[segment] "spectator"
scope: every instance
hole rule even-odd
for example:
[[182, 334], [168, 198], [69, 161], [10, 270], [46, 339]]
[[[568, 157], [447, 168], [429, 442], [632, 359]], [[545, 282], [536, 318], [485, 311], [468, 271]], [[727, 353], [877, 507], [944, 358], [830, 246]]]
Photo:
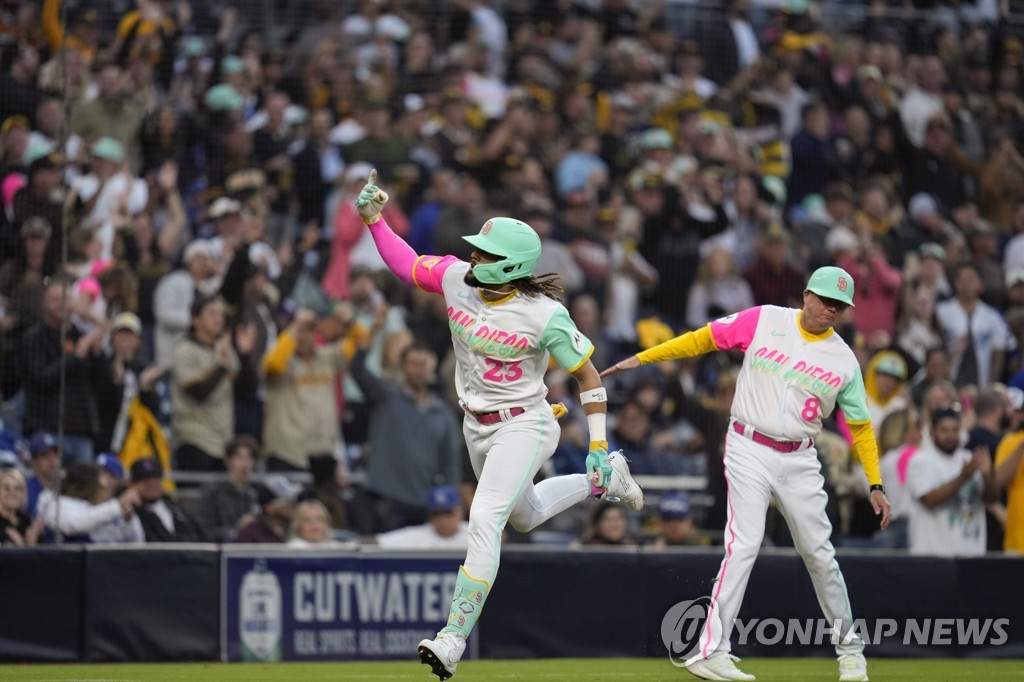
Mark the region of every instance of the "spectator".
[[680, 475], [694, 472], [687, 470], [687, 464], [682, 456], [657, 447], [652, 441], [652, 415], [638, 402], [634, 399], [620, 406], [616, 413], [615, 423], [609, 442], [612, 449], [622, 449], [630, 453], [631, 469], [635, 474], [658, 475]]
[[427, 500], [428, 520], [425, 524], [401, 528], [375, 535], [375, 544], [388, 549], [466, 549], [468, 542], [468, 524], [463, 518], [463, 512], [456, 487], [449, 485], [442, 485], [431, 488]]
[[43, 490], [50, 490], [56, 487], [61, 465], [61, 452], [57, 439], [51, 434], [47, 432], [41, 432], [33, 436], [29, 445], [29, 450], [31, 457], [31, 468], [33, 473], [27, 482], [27, 503], [26, 510], [32, 518], [36, 518], [39, 497]]
[[140, 500], [138, 491], [129, 488], [114, 498], [112, 490], [103, 485], [100, 466], [93, 461], [78, 461], [69, 468], [62, 483], [59, 498], [50, 490], [44, 490], [39, 497], [37, 514], [47, 527], [61, 536], [64, 543], [117, 542], [139, 542], [143, 540], [142, 528], [135, 513], [134, 506]]
[[909, 547], [912, 554], [951, 556], [981, 556], [986, 550], [985, 503], [997, 500], [997, 487], [987, 446], [978, 446], [972, 452], [960, 447], [960, 415], [955, 410], [943, 409], [932, 415], [931, 442], [923, 447], [911, 460], [907, 473], [907, 488], [911, 497], [909, 521]]
[[47, 246], [52, 234], [52, 227], [42, 217], [32, 217], [23, 223], [21, 229], [21, 246], [16, 255], [0, 267], [0, 302], [5, 302], [6, 306], [0, 314], [0, 400], [7, 400], [19, 393], [22, 385], [23, 370], [20, 354], [20, 337], [37, 323], [45, 281], [54, 272], [46, 263]]
[[6, 93], [0, 106], [0, 121], [5, 121], [11, 116], [22, 116], [28, 120], [33, 120], [39, 104], [45, 96], [44, 92], [37, 84], [40, 61], [39, 51], [34, 45], [24, 42], [17, 44], [5, 44], [3, 57], [4, 71], [0, 76], [0, 91]]
[[124, 311], [113, 319], [109, 339], [110, 352], [105, 355], [107, 372], [96, 388], [100, 396], [99, 413], [101, 427], [98, 441], [101, 448], [121, 453], [129, 439], [129, 433], [134, 421], [143, 417], [141, 410], [148, 412], [147, 418], [152, 418], [158, 399], [155, 390], [155, 383], [167, 370], [154, 363], [147, 364], [142, 360], [141, 345], [142, 324], [137, 315]]
[[179, 469], [198, 471], [223, 470], [223, 455], [227, 444], [234, 434], [232, 382], [240, 367], [229, 333], [225, 333], [225, 314], [223, 302], [218, 298], [199, 297], [192, 303], [192, 326], [188, 337], [175, 347], [172, 359], [172, 394], [174, 405], [173, 425], [176, 440], [175, 460]]
[[32, 517], [24, 510], [27, 496], [26, 483], [23, 475], [16, 469], [11, 468], [0, 471], [0, 545], [32, 546], [37, 543], [43, 525], [39, 522], [33, 522]]
[[[40, 148], [27, 150], [25, 160], [27, 167], [27, 182], [15, 192], [11, 205], [11, 226], [13, 230], [0, 242], [6, 255], [15, 249], [11, 239], [20, 233], [20, 229], [26, 220], [35, 217], [43, 218], [51, 227], [62, 225], [64, 218], [64, 206], [62, 184], [64, 165], [64, 158], [46, 144]], [[54, 271], [61, 260], [64, 241], [62, 230], [55, 230], [48, 241], [44, 269]]]
[[595, 506], [588, 526], [584, 532], [582, 539], [584, 545], [597, 546], [626, 546], [636, 544], [628, 532], [628, 524], [623, 508], [605, 500]]
[[333, 539], [327, 510], [322, 503], [316, 500], [305, 500], [296, 506], [287, 543], [287, 547], [305, 549], [327, 549], [344, 547], [341, 543]]
[[790, 142], [792, 158], [792, 167], [787, 188], [787, 203], [789, 207], [797, 206], [809, 194], [822, 194], [828, 179], [828, 157], [830, 144], [828, 107], [822, 102], [810, 102], [802, 106], [800, 112], [800, 127]]
[[798, 268], [790, 262], [791, 253], [790, 249], [791, 237], [782, 226], [773, 223], [761, 236], [757, 241], [757, 259], [744, 273], [744, 277], [750, 286], [756, 305], [795, 306], [802, 295], [805, 278]]
[[903, 180], [903, 188], [904, 196], [912, 197], [920, 193], [926, 193], [936, 197], [942, 206], [948, 209], [962, 202], [965, 194], [965, 178], [955, 163], [952, 130], [951, 124], [945, 113], [938, 113], [929, 119], [925, 128], [923, 147], [909, 147], [904, 161]]
[[658, 534], [648, 546], [660, 549], [668, 547], [677, 547], [702, 544], [694, 534], [695, 526], [691, 513], [691, 507], [688, 497], [683, 493], [669, 493], [660, 500], [658, 507], [657, 524]]
[[[366, 455], [367, 476], [365, 485], [375, 518], [370, 529], [366, 518], [359, 522], [362, 532], [382, 532], [425, 522], [428, 513], [423, 505], [431, 488], [439, 484], [456, 485], [460, 479], [460, 446], [458, 429], [449, 408], [431, 387], [437, 366], [436, 354], [423, 346], [411, 345], [401, 355], [402, 384], [398, 385], [387, 384], [367, 369], [365, 347], [360, 349], [352, 360], [351, 373], [366, 395], [370, 409], [369, 442], [373, 446]], [[394, 424], [402, 424], [403, 428], [395, 429]]]
[[931, 285], [919, 282], [905, 288], [904, 298], [901, 311], [896, 323], [896, 345], [919, 365], [924, 364], [928, 349], [942, 344], [942, 335], [935, 312], [936, 300], [936, 291]]
[[184, 249], [182, 259], [185, 269], [176, 270], [163, 277], [156, 286], [153, 296], [153, 308], [156, 322], [155, 345], [157, 364], [170, 368], [172, 355], [178, 342], [184, 338], [189, 328], [191, 308], [197, 292], [204, 296], [216, 295], [221, 283], [213, 242], [207, 240], [195, 240]]
[[1024, 468], [1021, 464], [1024, 452], [1024, 393], [1019, 388], [1008, 388], [1008, 394], [1010, 405], [1012, 411], [1008, 431], [997, 447], [994, 465], [996, 483], [1000, 490], [1006, 490], [1007, 504], [1003, 549], [1018, 554], [1024, 553]]
[[[22, 337], [21, 353], [24, 370], [25, 406], [23, 433], [33, 434], [41, 430], [57, 432], [60, 403], [64, 402], [64, 438], [61, 451], [67, 462], [93, 459], [94, 449], [93, 439], [99, 435], [97, 400], [94, 387], [102, 378], [105, 366], [101, 352], [101, 346], [105, 333], [104, 327], [97, 325], [83, 335], [72, 326], [67, 327], [68, 346], [62, 346], [61, 325], [68, 325], [68, 311], [64, 301], [65, 283], [53, 280], [44, 291], [40, 313], [40, 322]], [[61, 366], [65, 374], [66, 390], [61, 394]]]
[[894, 411], [907, 407], [908, 403], [903, 393], [908, 376], [908, 369], [906, 361], [900, 354], [894, 351], [881, 351], [872, 357], [864, 373], [864, 378], [868, 409], [873, 423], [881, 424], [885, 417]]
[[255, 485], [260, 512], [257, 516], [239, 529], [235, 541], [239, 543], [282, 543], [286, 541], [295, 510], [295, 492], [284, 475], [276, 474], [267, 477], [265, 483], [260, 483]]
[[953, 290], [946, 273], [947, 253], [943, 247], [933, 242], [927, 242], [916, 249], [919, 259], [918, 272], [911, 281], [915, 287], [930, 287], [935, 290], [936, 301], [949, 299], [952, 295]]
[[702, 260], [694, 286], [691, 288], [687, 305], [687, 325], [692, 329], [698, 329], [710, 321], [753, 306], [754, 300], [749, 284], [740, 276], [731, 252], [723, 248], [713, 248]]
[[856, 251], [843, 253], [837, 260], [836, 264], [850, 273], [855, 282], [865, 282], [856, 288], [852, 313], [854, 328], [866, 339], [873, 339], [882, 334], [891, 341], [895, 332], [895, 324], [902, 279], [900, 271], [889, 264], [878, 239], [872, 236], [865, 236]]
[[924, 403], [924, 397], [931, 386], [941, 382], [949, 383], [951, 363], [949, 352], [944, 346], [939, 345], [926, 349], [924, 361], [921, 368], [911, 382], [911, 400], [913, 405], [921, 407]]
[[344, 166], [344, 162], [337, 147], [330, 142], [329, 136], [333, 121], [333, 116], [329, 109], [320, 109], [311, 113], [309, 133], [302, 150], [294, 157], [296, 193], [299, 205], [298, 222], [300, 226], [312, 224], [319, 230], [325, 229], [327, 225], [326, 216], [327, 200], [333, 188], [341, 179]]
[[886, 491], [892, 507], [892, 515], [889, 527], [875, 532], [873, 539], [874, 545], [890, 549], [906, 549], [908, 545], [908, 522], [912, 500], [907, 486], [909, 465], [921, 447], [921, 426], [919, 414], [913, 407], [905, 407], [889, 413], [880, 423], [878, 434], [879, 450], [883, 453], [880, 462], [880, 470], [886, 485]]
[[129, 167], [137, 172], [141, 165], [139, 135], [145, 115], [145, 109], [139, 92], [130, 92], [128, 76], [118, 63], [108, 63], [102, 66], [96, 77], [97, 94], [96, 98], [79, 104], [72, 113], [69, 123], [70, 131], [92, 144], [102, 138], [112, 138], [122, 145], [124, 158]]
[[259, 510], [256, 491], [251, 480], [253, 470], [260, 454], [259, 445], [251, 437], [241, 436], [229, 442], [225, 451], [225, 464], [227, 480], [210, 484], [202, 493], [196, 516], [206, 536], [219, 542], [233, 542], [238, 530], [254, 519]]
[[761, 55], [757, 34], [750, 20], [751, 10], [750, 0], [726, 0], [722, 14], [709, 20], [700, 33], [703, 46], [702, 53], [708, 66], [706, 75], [720, 87], [732, 90], [742, 88], [745, 72], [756, 65]]
[[337, 529], [346, 529], [350, 527], [348, 510], [345, 502], [342, 498], [345, 490], [349, 483], [349, 470], [346, 462], [329, 453], [325, 453], [311, 456], [309, 469], [313, 479], [312, 483], [300, 496], [300, 501], [307, 499], [315, 499], [321, 502], [328, 510], [332, 528]]
[[207, 538], [198, 522], [170, 497], [164, 493], [162, 482], [164, 473], [159, 461], [151, 457], [135, 461], [130, 470], [131, 482], [131, 489], [136, 495], [137, 505], [135, 509], [144, 530], [145, 542], [204, 542]]
[[1005, 363], [1005, 353], [1016, 350], [1017, 345], [1004, 320], [997, 310], [980, 300], [982, 281], [976, 265], [970, 262], [961, 262], [954, 269], [954, 282], [955, 298], [937, 305], [936, 311], [948, 346], [953, 352], [953, 375], [958, 388], [969, 385], [980, 386], [1002, 379]]
[[344, 451], [337, 413], [335, 378], [347, 366], [341, 343], [336, 342], [316, 347], [316, 315], [312, 311], [303, 309], [298, 312], [290, 325], [281, 334], [262, 362], [267, 382], [266, 408], [263, 429], [263, 439], [268, 455], [267, 468], [272, 471], [305, 471], [309, 469], [311, 456], [329, 452], [331, 457]]
[[143, 211], [149, 200], [147, 183], [125, 169], [125, 150], [121, 142], [111, 137], [101, 137], [92, 144], [89, 150], [90, 173], [80, 176], [73, 181], [72, 188], [78, 203], [76, 208], [84, 224], [96, 233], [101, 243], [100, 259], [107, 260], [113, 256], [116, 232], [121, 229], [128, 218]]
[[921, 147], [925, 144], [926, 128], [933, 118], [944, 111], [944, 107], [941, 93], [947, 77], [944, 65], [938, 55], [932, 55], [923, 59], [916, 75], [916, 83], [904, 94], [900, 106], [900, 114], [904, 128], [911, 143], [917, 147]]

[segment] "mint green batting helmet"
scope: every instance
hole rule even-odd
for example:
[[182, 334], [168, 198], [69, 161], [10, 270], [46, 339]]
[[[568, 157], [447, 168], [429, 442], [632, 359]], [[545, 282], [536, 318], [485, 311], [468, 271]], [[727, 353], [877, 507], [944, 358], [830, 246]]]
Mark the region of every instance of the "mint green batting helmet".
[[833, 266], [826, 266], [818, 269], [812, 274], [805, 289], [822, 297], [836, 300], [853, 307], [854, 281], [850, 274], [841, 268]]
[[485, 223], [478, 234], [462, 237], [478, 250], [503, 258], [492, 263], [474, 265], [472, 271], [477, 280], [486, 284], [502, 284], [531, 275], [541, 253], [541, 240], [535, 231], [526, 223], [512, 218], [502, 217], [493, 217]]

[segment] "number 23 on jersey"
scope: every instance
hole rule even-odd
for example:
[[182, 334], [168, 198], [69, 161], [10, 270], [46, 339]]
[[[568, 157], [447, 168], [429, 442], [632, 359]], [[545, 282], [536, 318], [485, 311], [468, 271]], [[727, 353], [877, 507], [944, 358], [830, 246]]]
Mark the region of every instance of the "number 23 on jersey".
[[522, 369], [520, 368], [521, 360], [504, 362], [491, 358], [484, 358], [484, 362], [488, 365], [489, 369], [484, 374], [482, 379], [496, 383], [507, 382], [512, 382], [520, 379], [523, 375]]

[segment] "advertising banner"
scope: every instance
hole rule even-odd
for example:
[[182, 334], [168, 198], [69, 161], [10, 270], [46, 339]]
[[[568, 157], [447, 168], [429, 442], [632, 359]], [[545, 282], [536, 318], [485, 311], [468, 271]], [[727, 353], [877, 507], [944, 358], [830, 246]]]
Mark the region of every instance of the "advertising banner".
[[286, 554], [229, 551], [222, 555], [222, 640], [224, 661], [316, 661], [408, 659], [414, 655], [419, 640], [433, 637], [446, 620], [461, 558], [444, 558], [434, 555], [420, 557], [307, 552]]

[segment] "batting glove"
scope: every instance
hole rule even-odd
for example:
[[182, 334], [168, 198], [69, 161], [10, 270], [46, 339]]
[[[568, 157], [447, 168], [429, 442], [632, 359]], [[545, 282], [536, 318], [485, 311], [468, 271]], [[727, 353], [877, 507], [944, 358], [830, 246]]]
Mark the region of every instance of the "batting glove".
[[[586, 459], [586, 467], [588, 476], [593, 482], [595, 487], [602, 488], [606, 487], [611, 478], [612, 469], [608, 461], [608, 442], [603, 441], [591, 441], [588, 455]], [[598, 472], [595, 476], [594, 472]]]
[[376, 186], [377, 172], [374, 168], [370, 173], [367, 183], [358, 196], [355, 202], [357, 211], [365, 224], [372, 224], [380, 220], [380, 212], [389, 199], [388, 194]]

